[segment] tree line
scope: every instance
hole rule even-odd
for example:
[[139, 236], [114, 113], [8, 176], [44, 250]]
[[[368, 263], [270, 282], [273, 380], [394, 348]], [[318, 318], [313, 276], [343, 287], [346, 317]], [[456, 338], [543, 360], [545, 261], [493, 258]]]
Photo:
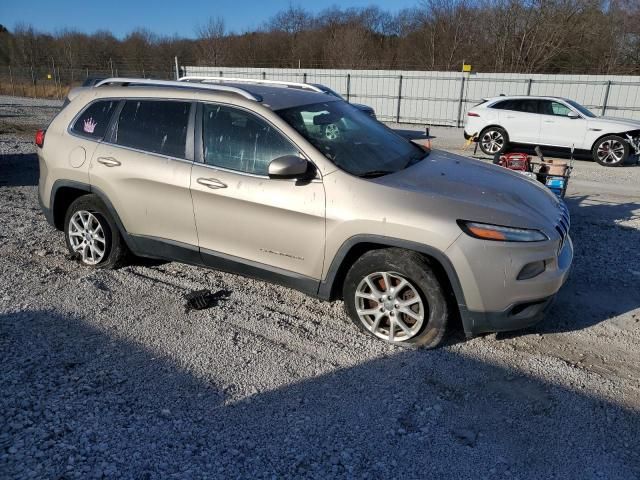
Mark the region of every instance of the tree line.
[[0, 65], [24, 68], [54, 65], [63, 72], [102, 71], [108, 73], [115, 68], [120, 74], [130, 72], [151, 76], [159, 72], [170, 73], [175, 55], [183, 65], [254, 67], [458, 70], [463, 62], [471, 64], [474, 70], [484, 72], [544, 73], [640, 74], [640, 2], [636, 0], [421, 0], [412, 8], [392, 13], [373, 6], [365, 8], [330, 8], [315, 14], [299, 6], [292, 6], [279, 12], [257, 29], [241, 33], [228, 31], [223, 17], [213, 17], [195, 28], [192, 38], [160, 35], [140, 28], [119, 39], [107, 30], [90, 34], [67, 29], [52, 33], [42, 32], [30, 25], [18, 25], [11, 31], [0, 25]]

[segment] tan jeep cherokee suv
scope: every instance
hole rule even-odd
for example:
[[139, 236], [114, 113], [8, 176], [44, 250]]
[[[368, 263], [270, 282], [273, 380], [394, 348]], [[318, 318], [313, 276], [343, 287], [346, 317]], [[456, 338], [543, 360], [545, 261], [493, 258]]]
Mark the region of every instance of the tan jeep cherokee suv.
[[428, 151], [408, 141], [348, 103], [303, 84], [232, 83], [160, 81], [131, 79], [107, 79], [92, 87], [71, 92], [71, 100], [37, 139], [40, 168], [39, 194], [43, 211], [51, 224], [64, 231], [68, 249], [85, 265], [104, 268], [119, 265], [127, 253], [215, 268], [276, 282], [327, 300], [342, 298], [353, 321], [366, 332], [393, 344], [435, 346], [442, 340], [448, 319], [459, 314], [466, 334], [522, 328], [539, 320], [568, 275], [573, 255], [568, 212], [563, 203], [539, 184], [500, 167], [438, 151]]

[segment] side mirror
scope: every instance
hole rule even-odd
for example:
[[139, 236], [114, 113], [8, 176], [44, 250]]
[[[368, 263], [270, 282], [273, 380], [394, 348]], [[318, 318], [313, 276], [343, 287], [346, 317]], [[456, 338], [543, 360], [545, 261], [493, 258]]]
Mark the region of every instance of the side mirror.
[[306, 159], [293, 155], [284, 155], [273, 160], [269, 163], [268, 170], [268, 174], [271, 179], [295, 179], [304, 177], [308, 171], [309, 163]]
[[569, 111], [567, 115], [570, 119], [576, 119], [580, 118], [580, 115], [573, 111]]

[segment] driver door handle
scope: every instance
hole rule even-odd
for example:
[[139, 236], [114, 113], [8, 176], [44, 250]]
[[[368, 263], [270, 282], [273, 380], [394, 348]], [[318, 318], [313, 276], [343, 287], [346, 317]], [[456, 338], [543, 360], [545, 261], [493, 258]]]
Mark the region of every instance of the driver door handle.
[[214, 178], [202, 178], [202, 177], [197, 179], [198, 183], [211, 189], [215, 189], [226, 188], [227, 186], [226, 184]]
[[121, 166], [121, 162], [116, 159], [112, 157], [97, 157], [97, 162], [109, 167]]

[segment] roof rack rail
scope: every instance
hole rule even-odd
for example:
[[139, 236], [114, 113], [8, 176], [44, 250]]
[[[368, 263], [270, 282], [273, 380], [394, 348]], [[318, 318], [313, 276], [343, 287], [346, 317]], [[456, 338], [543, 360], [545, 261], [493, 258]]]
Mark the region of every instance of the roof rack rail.
[[228, 86], [201, 83], [188, 85], [188, 82], [175, 81], [119, 77], [114, 77], [102, 80], [96, 83], [94, 87], [96, 88], [101, 86], [118, 84], [123, 86], [134, 85], [141, 85], [186, 88], [191, 88], [207, 90], [219, 91], [237, 94], [247, 99], [259, 102], [263, 99], [241, 88]]
[[177, 80], [180, 82], [202, 82], [213, 81], [237, 83], [252, 83], [270, 85], [277, 85], [310, 90], [319, 93], [324, 93], [323, 90], [313, 85], [306, 83], [259, 79], [229, 77], [213, 76], [192, 76], [190, 75], [181, 77]]

